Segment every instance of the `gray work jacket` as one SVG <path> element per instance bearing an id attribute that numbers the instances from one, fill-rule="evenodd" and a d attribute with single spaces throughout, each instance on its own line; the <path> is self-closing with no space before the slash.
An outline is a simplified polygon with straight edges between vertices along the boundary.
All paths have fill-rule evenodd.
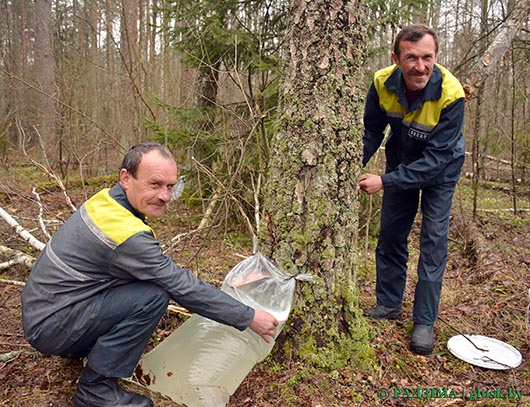
<path id="1" fill-rule="evenodd" d="M 118 183 L 111 189 L 103 189 L 84 203 L 59 229 L 39 256 L 31 272 L 26 285 L 22 292 L 23 320 L 24 331 L 31 343 L 31 335 L 36 333 L 49 316 L 69 306 L 73 315 L 67 319 L 78 325 L 80 333 L 90 322 L 90 315 L 94 312 L 75 305 L 109 288 L 139 280 L 153 283 L 166 290 L 173 300 L 195 313 L 242 330 L 248 327 L 254 316 L 254 310 L 211 285 L 200 281 L 189 269 L 181 268 L 162 252 L 159 242 L 143 217 L 132 208 L 123 189 Z"/>

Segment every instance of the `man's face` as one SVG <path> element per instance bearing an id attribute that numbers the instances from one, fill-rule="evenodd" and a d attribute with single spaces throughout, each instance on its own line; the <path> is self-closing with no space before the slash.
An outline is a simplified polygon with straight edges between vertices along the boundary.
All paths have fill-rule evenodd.
<path id="1" fill-rule="evenodd" d="M 433 67 L 436 62 L 437 58 L 436 48 L 434 38 L 428 34 L 416 42 L 405 41 L 401 41 L 399 45 L 400 54 L 399 57 L 392 51 L 392 58 L 395 64 L 398 65 L 402 72 L 407 90 L 412 91 L 421 91 L 427 84 L 433 71 Z"/>
<path id="2" fill-rule="evenodd" d="M 135 178 L 126 169 L 121 169 L 120 174 L 120 183 L 126 193 L 128 200 L 134 209 L 145 216 L 156 218 L 161 216 L 164 212 L 165 206 L 171 197 L 172 189 L 177 181 L 177 169 L 176 164 L 173 160 L 164 158 L 156 149 L 144 154 L 140 163 Z"/>

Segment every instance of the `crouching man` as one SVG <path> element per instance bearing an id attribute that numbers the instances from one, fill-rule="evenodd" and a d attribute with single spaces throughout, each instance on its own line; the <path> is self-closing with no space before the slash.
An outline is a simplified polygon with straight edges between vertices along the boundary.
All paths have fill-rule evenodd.
<path id="1" fill-rule="evenodd" d="M 173 185 L 177 182 L 177 165 L 169 150 L 158 143 L 141 143 L 131 148 L 125 155 L 119 174 L 119 183 L 111 188 L 100 191 L 83 204 L 54 235 L 36 261 L 22 294 L 23 322 L 24 332 L 30 344 L 44 354 L 75 358 L 87 357 L 87 363 L 78 382 L 74 397 L 74 407 L 91 407 L 120 406 L 145 407 L 154 405 L 148 397 L 121 389 L 117 379 L 131 376 L 140 357 L 171 299 L 195 313 L 242 330 L 249 327 L 269 343 L 278 321 L 265 311 L 255 310 L 239 302 L 218 289 L 197 279 L 190 270 L 178 267 L 170 258 L 164 255 L 152 229 L 146 222 L 146 217 L 160 217 L 170 199 Z"/>

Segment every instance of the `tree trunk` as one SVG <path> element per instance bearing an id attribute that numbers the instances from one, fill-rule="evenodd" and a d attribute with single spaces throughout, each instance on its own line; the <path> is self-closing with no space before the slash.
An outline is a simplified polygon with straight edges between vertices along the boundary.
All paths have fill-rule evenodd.
<path id="1" fill-rule="evenodd" d="M 369 347 L 366 323 L 358 307 L 355 273 L 357 258 L 356 246 L 358 221 L 357 208 L 357 181 L 360 175 L 362 152 L 362 113 L 366 87 L 359 79 L 366 54 L 366 8 L 362 0 L 346 1 L 316 1 L 293 0 L 291 4 L 291 30 L 288 40 L 287 66 L 283 76 L 280 107 L 282 118 L 274 139 L 264 200 L 264 217 L 260 235 L 261 245 L 260 250 L 270 256 L 289 274 L 309 273 L 314 277 L 311 283 L 300 283 L 290 322 L 285 329 L 283 350 L 287 353 L 320 367 L 334 369 L 351 362 L 358 365 L 369 363 L 373 355 Z"/>
<path id="2" fill-rule="evenodd" d="M 138 85 L 138 59 L 137 55 L 138 37 L 138 0 L 121 0 L 120 42 L 120 47 L 121 61 L 124 72 L 121 88 L 123 92 L 121 100 L 122 114 L 122 131 L 120 143 L 125 146 L 137 143 L 141 141 L 141 137 L 139 129 L 138 116 L 136 109 L 136 95 L 135 90 Z"/>
<path id="3" fill-rule="evenodd" d="M 212 108 L 217 104 L 217 100 L 219 77 L 220 61 L 216 61 L 213 66 L 204 66 L 199 71 L 197 99 L 197 106 L 200 108 Z"/>
<path id="4" fill-rule="evenodd" d="M 463 84 L 467 100 L 475 96 L 482 86 L 485 80 L 490 74 L 491 70 L 497 65 L 497 62 L 505 58 L 512 45 L 513 39 L 520 31 L 525 22 L 527 22 L 530 16 L 530 1 L 526 0 L 518 3 L 501 26 L 487 49 L 473 67 Z"/>
<path id="5" fill-rule="evenodd" d="M 51 0 L 35 0 L 35 71 L 38 83 L 37 88 L 40 92 L 37 96 L 38 115 L 37 119 L 38 127 L 46 154 L 49 159 L 61 162 L 62 158 L 61 153 L 62 149 L 59 140 L 57 140 L 56 123 L 58 122 L 57 95 L 55 79 L 55 70 L 56 66 L 53 52 L 52 31 L 53 24 L 52 15 Z"/>
<path id="6" fill-rule="evenodd" d="M 480 177 L 482 168 L 479 160 L 480 152 L 480 134 L 481 112 L 482 98 L 480 94 L 478 94 L 474 114 L 472 133 L 472 180 L 473 202 L 472 215 L 474 220 L 476 219 L 478 200 L 478 195 L 480 183 Z"/>

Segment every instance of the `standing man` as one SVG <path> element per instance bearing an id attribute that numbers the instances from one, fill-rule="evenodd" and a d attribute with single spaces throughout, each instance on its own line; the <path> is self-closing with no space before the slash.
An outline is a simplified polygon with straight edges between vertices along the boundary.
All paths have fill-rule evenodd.
<path id="1" fill-rule="evenodd" d="M 392 57 L 395 64 L 376 72 L 367 96 L 364 117 L 364 166 L 382 143 L 386 126 L 390 125 L 390 132 L 385 144 L 386 170 L 384 175 L 362 174 L 360 182 L 360 189 L 369 194 L 384 190 L 382 205 L 380 233 L 376 250 L 376 307 L 366 312 L 374 319 L 396 319 L 401 317 L 408 258 L 408 237 L 419 206 L 421 210 L 420 255 L 418 265 L 418 281 L 415 288 L 413 315 L 414 326 L 410 343 L 411 351 L 420 354 L 430 354 L 434 347 L 434 325 L 438 312 L 443 277 L 447 259 L 447 246 L 450 211 L 454 192 L 464 160 L 464 141 L 462 130 L 464 111 L 464 91 L 457 79 L 445 68 L 437 64 L 438 44 L 436 33 L 427 26 L 416 24 L 405 28 L 396 36 Z"/>
<path id="2" fill-rule="evenodd" d="M 237 301 L 220 290 L 197 279 L 190 270 L 180 268 L 163 253 L 153 231 L 146 222 L 146 217 L 160 217 L 170 199 L 173 187 L 177 181 L 177 168 L 174 158 L 168 149 L 157 143 L 143 143 L 133 147 L 126 153 L 119 174 L 119 183 L 94 195 L 60 228 L 37 259 L 22 294 L 23 318 L 24 331 L 29 342 L 42 353 L 75 358 L 87 357 L 87 364 L 79 380 L 74 399 L 74 407 L 100 407 L 113 406 L 148 407 L 154 405 L 150 399 L 138 394 L 126 391 L 119 386 L 117 378 L 130 377 L 144 349 L 171 299 L 195 313 L 242 330 L 249 327 L 269 343 L 278 322 L 267 312 L 253 309 Z"/>

